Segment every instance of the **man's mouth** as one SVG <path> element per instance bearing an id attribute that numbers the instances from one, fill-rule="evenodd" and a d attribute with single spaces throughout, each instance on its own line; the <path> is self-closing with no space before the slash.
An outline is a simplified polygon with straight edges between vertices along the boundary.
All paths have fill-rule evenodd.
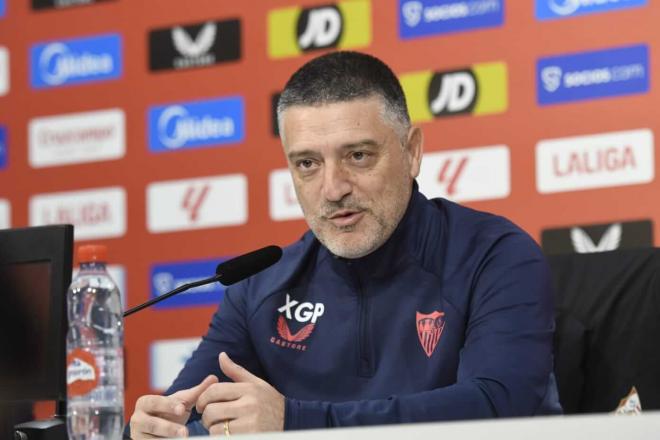
<path id="1" fill-rule="evenodd" d="M 352 210 L 340 210 L 335 212 L 327 218 L 332 224 L 338 227 L 342 227 L 351 226 L 357 223 L 364 215 L 364 211 Z"/>

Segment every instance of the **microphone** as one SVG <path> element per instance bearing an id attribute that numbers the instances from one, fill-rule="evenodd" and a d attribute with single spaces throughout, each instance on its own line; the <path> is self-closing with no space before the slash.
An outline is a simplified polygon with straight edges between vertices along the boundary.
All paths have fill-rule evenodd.
<path id="1" fill-rule="evenodd" d="M 123 313 L 123 318 L 177 294 L 192 288 L 212 283 L 217 281 L 226 286 L 232 285 L 261 271 L 276 263 L 282 257 L 282 249 L 277 246 L 271 245 L 228 260 L 219 264 L 216 269 L 216 275 L 200 280 L 184 284 L 166 293 L 130 309 Z"/>

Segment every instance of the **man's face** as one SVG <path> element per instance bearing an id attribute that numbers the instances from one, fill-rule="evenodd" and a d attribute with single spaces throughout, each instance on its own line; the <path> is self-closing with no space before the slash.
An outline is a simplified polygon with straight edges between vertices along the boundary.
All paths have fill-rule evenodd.
<path id="1" fill-rule="evenodd" d="M 378 96 L 318 106 L 292 106 L 282 113 L 282 125 L 284 147 L 296 192 L 307 222 L 316 236 L 333 254 L 347 258 L 358 258 L 373 252 L 389 238 L 403 216 L 411 194 L 412 182 L 419 172 L 421 156 L 421 132 L 416 127 L 409 131 L 404 145 L 392 126 L 382 116 L 382 101 Z"/>

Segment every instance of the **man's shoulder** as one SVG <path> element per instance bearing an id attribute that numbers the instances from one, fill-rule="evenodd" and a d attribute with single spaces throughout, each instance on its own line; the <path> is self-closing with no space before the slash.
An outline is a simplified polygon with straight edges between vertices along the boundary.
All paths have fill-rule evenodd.
<path id="1" fill-rule="evenodd" d="M 503 216 L 475 209 L 441 198 L 437 198 L 428 200 L 440 211 L 446 229 L 447 247 L 449 252 L 464 253 L 467 249 L 482 255 L 501 247 L 512 248 L 515 252 L 532 253 L 536 254 L 540 252 L 537 244 L 531 236 L 514 222 Z"/>

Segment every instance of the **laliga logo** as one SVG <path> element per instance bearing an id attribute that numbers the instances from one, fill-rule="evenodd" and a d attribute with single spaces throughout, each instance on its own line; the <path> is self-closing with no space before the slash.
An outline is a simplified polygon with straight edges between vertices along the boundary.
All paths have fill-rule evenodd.
<path id="1" fill-rule="evenodd" d="M 549 66 L 544 68 L 541 72 L 541 78 L 544 87 L 546 91 L 552 93 L 559 89 L 561 84 L 562 76 L 562 69 L 558 66 Z"/>
<path id="2" fill-rule="evenodd" d="M 407 26 L 412 27 L 416 26 L 420 23 L 422 16 L 423 10 L 423 6 L 421 2 L 417 1 L 409 1 L 404 3 L 402 7 L 402 14 L 405 22 Z"/>
<path id="3" fill-rule="evenodd" d="M 170 149 L 176 149 L 183 146 L 190 141 L 205 141 L 211 139 L 216 139 L 233 136 L 235 131 L 234 120 L 228 117 L 220 118 L 215 118 L 209 115 L 205 115 L 201 117 L 190 116 L 187 109 L 182 106 L 175 105 L 166 108 L 160 116 L 158 122 L 158 133 L 159 139 L 164 146 Z"/>
<path id="4" fill-rule="evenodd" d="M 342 29 L 342 19 L 340 11 L 335 6 L 328 6 L 326 7 L 313 9 L 305 11 L 301 16 L 298 26 L 299 30 L 298 44 L 303 50 L 317 48 L 329 47 L 338 42 Z M 299 32 L 304 25 L 305 17 L 307 22 L 303 32 Z"/>
<path id="5" fill-rule="evenodd" d="M 98 55 L 85 52 L 79 55 L 72 54 L 67 46 L 61 43 L 51 43 L 43 51 L 40 56 L 39 64 L 42 77 L 45 82 L 50 85 L 60 85 L 72 78 L 90 76 L 109 73 L 113 70 L 114 66 L 112 57 L 107 54 Z"/>

